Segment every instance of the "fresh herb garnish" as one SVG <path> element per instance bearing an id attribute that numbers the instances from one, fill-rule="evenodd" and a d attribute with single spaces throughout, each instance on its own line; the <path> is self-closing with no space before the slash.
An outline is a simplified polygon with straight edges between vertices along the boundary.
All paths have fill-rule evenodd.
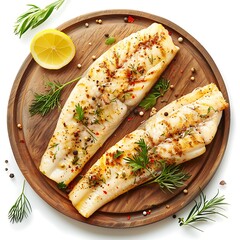
<path id="1" fill-rule="evenodd" d="M 146 169 L 147 171 L 151 172 L 148 168 L 147 166 L 149 163 L 148 151 L 149 149 L 147 145 L 144 140 L 145 139 L 141 139 L 137 142 L 135 143 L 139 146 L 136 149 L 137 153 L 132 156 L 132 158 L 130 157 L 124 158 L 127 163 L 134 169 L 131 169 L 135 172 L 142 169 Z"/>
<path id="2" fill-rule="evenodd" d="M 145 108 L 143 109 L 147 110 L 155 106 L 156 103 L 158 98 L 164 96 L 164 95 L 168 90 L 170 85 L 170 81 L 167 80 L 163 78 L 161 78 L 156 84 L 147 96 L 143 99 L 139 105 L 139 106 Z"/>
<path id="3" fill-rule="evenodd" d="M 36 28 L 38 26 L 48 19 L 49 17 L 52 13 L 54 9 L 58 10 L 65 0 L 58 0 L 48 5 L 42 9 L 37 6 L 33 4 L 27 4 L 30 8 L 24 13 L 18 17 L 14 26 L 14 32 L 15 34 L 20 36 L 21 39 L 21 37 L 27 30 Z"/>
<path id="4" fill-rule="evenodd" d="M 108 37 L 105 41 L 106 46 L 107 45 L 111 45 L 115 43 L 116 42 L 116 38 L 114 37 Z"/>
<path id="5" fill-rule="evenodd" d="M 24 192 L 25 188 L 25 180 L 24 180 L 21 194 L 20 195 L 17 199 L 13 206 L 11 208 L 8 213 L 8 217 L 10 220 L 10 222 L 15 223 L 22 222 L 23 219 L 28 217 L 28 213 L 29 215 L 32 211 L 31 205 Z"/>
<path id="6" fill-rule="evenodd" d="M 87 123 L 88 122 L 84 121 L 84 110 L 79 104 L 75 106 L 75 113 L 73 117 L 78 121 L 82 122 L 83 125 L 86 129 L 89 134 L 93 139 L 95 141 L 97 140 L 95 136 L 95 134 L 87 125 Z"/>
<path id="7" fill-rule="evenodd" d="M 79 121 L 82 121 L 84 118 L 84 112 L 83 108 L 79 105 L 79 102 L 78 105 L 75 106 L 76 113 L 74 114 L 74 118 Z"/>
<path id="8" fill-rule="evenodd" d="M 39 114 L 42 116 L 44 116 L 52 110 L 57 107 L 60 107 L 60 98 L 62 89 L 68 85 L 80 79 L 80 77 L 77 78 L 72 80 L 66 83 L 62 84 L 55 82 L 48 82 L 47 81 L 46 86 L 50 88 L 46 93 L 39 93 L 41 94 L 36 93 L 34 94 L 34 98 L 29 108 L 29 111 L 32 117 L 33 115 Z"/>
<path id="9" fill-rule="evenodd" d="M 137 153 L 135 154 L 131 157 L 124 158 L 127 163 L 132 167 L 133 172 L 143 169 L 147 170 L 151 175 L 153 179 L 145 184 L 158 183 L 161 189 L 166 189 L 171 192 L 177 188 L 181 187 L 185 184 L 183 183 L 191 176 L 188 174 L 183 172 L 178 165 L 173 165 L 175 164 L 169 165 L 167 164 L 163 161 L 155 161 L 155 164 L 161 164 L 161 171 L 160 175 L 155 174 L 148 165 L 149 165 L 150 161 L 149 156 L 149 148 L 145 142 L 144 139 L 140 139 L 136 144 L 139 146 L 136 149 Z"/>
<path id="10" fill-rule="evenodd" d="M 67 188 L 67 185 L 63 182 L 59 182 L 57 185 L 58 189 L 63 190 Z"/>
<path id="11" fill-rule="evenodd" d="M 120 157 L 124 152 L 123 151 L 117 150 L 115 154 L 113 156 L 114 159 L 116 159 Z"/>
<path id="12" fill-rule="evenodd" d="M 211 199 L 207 201 L 206 196 L 203 192 L 200 193 L 200 197 L 198 203 L 195 199 L 195 205 L 194 205 L 186 219 L 186 220 L 183 218 L 179 218 L 178 221 L 180 226 L 190 226 L 200 231 L 203 231 L 192 224 L 194 223 L 201 222 L 214 221 L 210 216 L 216 215 L 220 215 L 226 217 L 226 216 L 222 214 L 219 210 L 223 210 L 222 206 L 228 204 L 224 202 L 225 198 L 224 196 L 218 196 L 219 192 L 218 190 L 217 194 Z"/>
<path id="13" fill-rule="evenodd" d="M 186 180 L 190 178 L 190 176 L 189 174 L 182 171 L 180 166 L 178 165 L 171 164 L 167 164 L 163 161 L 160 161 L 160 162 L 162 166 L 161 174 L 151 181 L 146 184 L 155 183 L 157 183 L 162 190 L 166 189 L 171 192 L 176 189 L 181 187 L 184 186 Z"/>

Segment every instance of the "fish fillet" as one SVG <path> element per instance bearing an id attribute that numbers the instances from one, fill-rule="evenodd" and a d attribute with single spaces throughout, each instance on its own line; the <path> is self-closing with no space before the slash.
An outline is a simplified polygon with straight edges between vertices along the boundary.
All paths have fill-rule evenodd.
<path id="1" fill-rule="evenodd" d="M 49 178 L 59 183 L 63 183 L 67 185 L 79 174 L 86 163 L 103 144 L 106 140 L 116 129 L 134 107 L 142 100 L 177 53 L 179 49 L 173 42 L 167 31 L 161 24 L 154 23 L 147 28 L 132 34 L 119 42 L 113 46 L 95 61 L 87 70 L 72 91 L 65 104 L 60 114 L 56 127 L 45 152 L 42 157 L 39 170 Z M 83 113 L 83 119 L 76 119 L 77 110 L 77 106 L 81 108 Z"/>
<path id="2" fill-rule="evenodd" d="M 137 153 L 137 143 L 142 138 L 149 148 L 149 159 L 154 160 L 150 167 L 151 171 L 160 175 L 161 169 L 161 165 L 155 163 L 159 160 L 163 160 L 169 164 L 180 164 L 202 155 L 206 150 L 206 145 L 210 144 L 216 133 L 223 111 L 228 105 L 215 84 L 210 84 L 203 87 L 195 89 L 194 91 L 169 104 L 163 108 L 141 125 L 134 131 L 126 136 L 105 152 L 99 160 L 92 166 L 78 183 L 74 187 L 70 193 L 69 198 L 74 206 L 82 216 L 88 218 L 98 209 L 115 198 L 141 184 L 152 179 L 152 175 L 147 171 L 139 171 L 138 175 L 132 173 L 132 167 L 127 163 L 126 158 L 132 156 Z M 122 154 L 116 158 L 116 153 Z"/>

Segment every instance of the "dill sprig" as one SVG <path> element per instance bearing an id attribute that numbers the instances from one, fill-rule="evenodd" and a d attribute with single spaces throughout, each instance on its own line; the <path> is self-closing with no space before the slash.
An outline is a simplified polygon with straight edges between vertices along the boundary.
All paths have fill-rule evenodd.
<path id="1" fill-rule="evenodd" d="M 8 213 L 8 217 L 10 220 L 10 222 L 15 223 L 22 222 L 23 219 L 28 217 L 28 213 L 29 215 L 32 211 L 31 205 L 24 192 L 25 188 L 25 180 L 24 180 L 21 194 L 20 195 L 17 199 L 13 206 L 11 208 Z"/>
<path id="2" fill-rule="evenodd" d="M 184 186 L 186 180 L 190 178 L 191 175 L 182 171 L 180 165 L 170 164 L 166 164 L 166 162 L 162 161 L 160 161 L 160 162 L 162 166 L 161 174 L 157 177 L 148 183 L 148 184 L 153 183 L 157 183 L 162 190 L 166 189 L 171 192 L 176 189 L 181 187 Z"/>
<path id="3" fill-rule="evenodd" d="M 42 115 L 40 116 L 44 116 L 48 113 L 53 109 L 57 107 L 60 107 L 60 98 L 62 89 L 68 85 L 80 79 L 80 77 L 79 77 L 63 84 L 61 84 L 57 82 L 48 82 L 47 81 L 46 86 L 49 87 L 48 91 L 45 93 L 36 93 L 34 94 L 34 98 L 29 108 L 30 115 L 32 116 L 38 114 Z"/>
<path id="4" fill-rule="evenodd" d="M 225 198 L 224 196 L 218 196 L 219 194 L 219 190 L 216 195 L 211 199 L 207 201 L 206 195 L 202 192 L 201 191 L 198 203 L 195 199 L 195 204 L 193 208 L 191 210 L 186 219 L 186 220 L 183 218 L 179 218 L 178 221 L 180 226 L 190 226 L 200 231 L 203 231 L 192 224 L 194 223 L 201 222 L 214 221 L 211 217 L 211 216 L 216 215 L 220 215 L 226 217 L 226 216 L 222 214 L 219 210 L 223 210 L 222 206 L 228 204 L 224 202 Z"/>
<path id="5" fill-rule="evenodd" d="M 160 187 L 162 190 L 166 189 L 171 192 L 177 188 L 181 187 L 185 184 L 184 183 L 190 176 L 189 174 L 185 173 L 180 169 L 179 165 L 173 165 L 175 164 L 170 165 L 161 160 L 162 161 L 155 161 L 156 164 L 161 164 L 161 171 L 160 175 L 155 173 L 152 170 L 149 166 L 150 161 L 149 156 L 148 157 L 149 153 L 150 148 L 149 148 L 144 140 L 145 139 L 141 139 L 135 143 L 139 146 L 136 149 L 137 153 L 133 154 L 132 157 L 128 157 L 123 159 L 132 167 L 133 172 L 140 171 L 138 170 L 144 169 L 148 171 L 151 175 L 153 179 L 145 184 L 157 183 Z"/>
<path id="6" fill-rule="evenodd" d="M 170 85 L 170 81 L 167 80 L 163 78 L 160 78 L 160 79 L 155 85 L 148 95 L 140 102 L 139 106 L 145 108 L 143 109 L 147 110 L 155 106 L 156 103 L 158 98 L 164 96 L 164 95 L 168 90 Z"/>
<path id="7" fill-rule="evenodd" d="M 37 6 L 33 4 L 27 4 L 27 6 L 31 7 L 24 13 L 22 14 L 18 17 L 14 26 L 14 33 L 20 37 L 24 34 L 27 30 L 36 28 L 38 26 L 48 19 L 49 17 L 52 13 L 54 9 L 58 10 L 65 0 L 58 0 L 48 5 L 43 8 L 42 9 Z"/>

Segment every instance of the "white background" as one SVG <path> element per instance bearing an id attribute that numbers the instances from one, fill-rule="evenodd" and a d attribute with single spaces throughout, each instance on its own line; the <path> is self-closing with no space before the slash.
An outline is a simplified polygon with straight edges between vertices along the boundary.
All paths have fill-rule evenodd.
<path id="1" fill-rule="evenodd" d="M 240 114 L 239 116 L 240 82 L 239 76 L 240 50 L 239 45 L 240 29 L 239 24 L 240 18 L 237 0 L 202 1 L 178 0 L 165 1 L 157 0 L 121 0 L 117 1 L 101 0 L 67 0 L 61 8 L 53 14 L 46 22 L 36 29 L 29 32 L 20 39 L 13 34 L 13 28 L 16 18 L 27 9 L 26 4 L 31 3 L 43 7 L 52 0 L 6 0 L 1 8 L 0 21 L 0 54 L 1 58 L 0 79 L 0 98 L 1 108 L 0 121 L 1 125 L 0 140 L 0 181 L 1 185 L 0 204 L 0 239 L 55 239 L 59 240 L 74 239 L 139 239 L 166 239 L 170 240 L 207 239 L 215 238 L 220 239 L 226 239 L 233 235 L 236 240 L 239 236 L 239 224 L 240 210 L 238 198 L 239 192 L 239 170 L 240 166 L 239 153 L 240 134 L 239 124 Z M 226 200 L 229 204 L 224 212 L 229 218 L 215 217 L 216 222 L 211 222 L 198 225 L 205 232 L 200 232 L 189 227 L 179 227 L 176 219 L 170 217 L 164 220 L 147 226 L 129 229 L 111 229 L 93 226 L 73 220 L 56 211 L 46 203 L 26 183 L 26 194 L 31 203 L 33 211 L 29 218 L 18 224 L 11 224 L 7 218 L 8 211 L 20 193 L 24 178 L 16 163 L 9 143 L 6 120 L 8 100 L 13 82 L 21 65 L 29 53 L 29 47 L 31 39 L 38 31 L 50 27 L 54 28 L 69 20 L 82 14 L 107 9 L 133 9 L 148 12 L 166 18 L 180 26 L 197 39 L 205 48 L 213 58 L 221 73 L 225 82 L 229 95 L 231 107 L 231 125 L 228 145 L 223 159 L 215 175 L 204 191 L 209 198 L 214 196 L 219 188 L 221 195 L 225 195 Z M 192 203 L 177 213 L 177 217 L 186 217 L 193 204 Z M 223 186 L 218 185 L 221 180 L 225 180 L 227 184 Z M 8 176 L 12 171 L 16 176 L 12 179 Z M 6 158 L 10 163 L 5 163 Z M 6 166 L 9 170 L 5 171 Z"/>

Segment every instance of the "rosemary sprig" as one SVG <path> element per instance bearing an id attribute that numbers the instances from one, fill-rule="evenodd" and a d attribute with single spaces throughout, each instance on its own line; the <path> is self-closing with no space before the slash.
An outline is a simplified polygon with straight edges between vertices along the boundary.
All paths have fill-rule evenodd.
<path id="1" fill-rule="evenodd" d="M 219 194 L 219 190 L 217 193 L 212 199 L 208 200 L 206 199 L 206 195 L 202 192 L 201 191 L 198 203 L 195 199 L 195 205 L 194 205 L 186 219 L 186 220 L 183 218 L 179 218 L 178 221 L 180 226 L 190 226 L 200 231 L 203 231 L 192 224 L 194 223 L 200 222 L 215 221 L 209 216 L 216 215 L 220 215 L 226 217 L 226 216 L 222 214 L 219 210 L 223 210 L 222 205 L 228 204 L 224 202 L 225 198 L 224 196 L 218 196 Z"/>
<path id="2" fill-rule="evenodd" d="M 11 208 L 8 213 L 8 217 L 10 220 L 10 222 L 15 223 L 22 222 L 23 218 L 27 218 L 28 216 L 32 211 L 31 205 L 24 192 L 25 186 L 25 180 L 24 180 L 21 194 L 20 195 L 17 199 L 13 206 Z"/>
<path id="3" fill-rule="evenodd" d="M 158 98 L 164 96 L 164 95 L 168 90 L 170 85 L 170 81 L 167 80 L 163 78 L 160 78 L 160 79 L 155 85 L 148 95 L 140 102 L 139 106 L 145 108 L 143 109 L 147 110 L 155 106 L 156 103 Z"/>
<path id="4" fill-rule="evenodd" d="M 19 16 L 16 21 L 14 27 L 14 33 L 20 37 L 24 34 L 27 30 L 36 28 L 38 26 L 48 19 L 49 17 L 52 13 L 54 9 L 58 10 L 65 0 L 58 0 L 46 6 L 42 9 L 37 6 L 33 4 L 27 4 L 30 8 L 24 13 Z"/>
<path id="5" fill-rule="evenodd" d="M 36 93 L 34 94 L 34 98 L 29 108 L 30 115 L 32 116 L 37 114 L 41 114 L 39 115 L 44 116 L 56 107 L 60 107 L 60 98 L 62 89 L 68 85 L 80 79 L 80 77 L 79 77 L 63 84 L 61 84 L 57 82 L 47 82 L 46 84 L 49 88 L 49 90 L 45 93 Z"/>
<path id="6" fill-rule="evenodd" d="M 156 161 L 156 164 L 161 164 L 161 171 L 160 175 L 155 173 L 151 169 L 149 166 L 150 161 L 149 158 L 149 151 L 150 149 L 145 142 L 144 139 L 140 139 L 136 144 L 139 146 L 136 149 L 137 151 L 138 152 L 131 157 L 124 158 L 127 163 L 132 167 L 133 172 L 143 169 L 147 170 L 151 175 L 153 179 L 145 184 L 157 183 L 159 183 L 158 184 L 162 190 L 166 189 L 171 192 L 177 188 L 181 187 L 185 184 L 184 183 L 190 176 L 189 174 L 185 173 L 181 170 L 179 165 L 173 165 L 175 164 L 169 165 L 167 164 L 163 161 Z"/>

